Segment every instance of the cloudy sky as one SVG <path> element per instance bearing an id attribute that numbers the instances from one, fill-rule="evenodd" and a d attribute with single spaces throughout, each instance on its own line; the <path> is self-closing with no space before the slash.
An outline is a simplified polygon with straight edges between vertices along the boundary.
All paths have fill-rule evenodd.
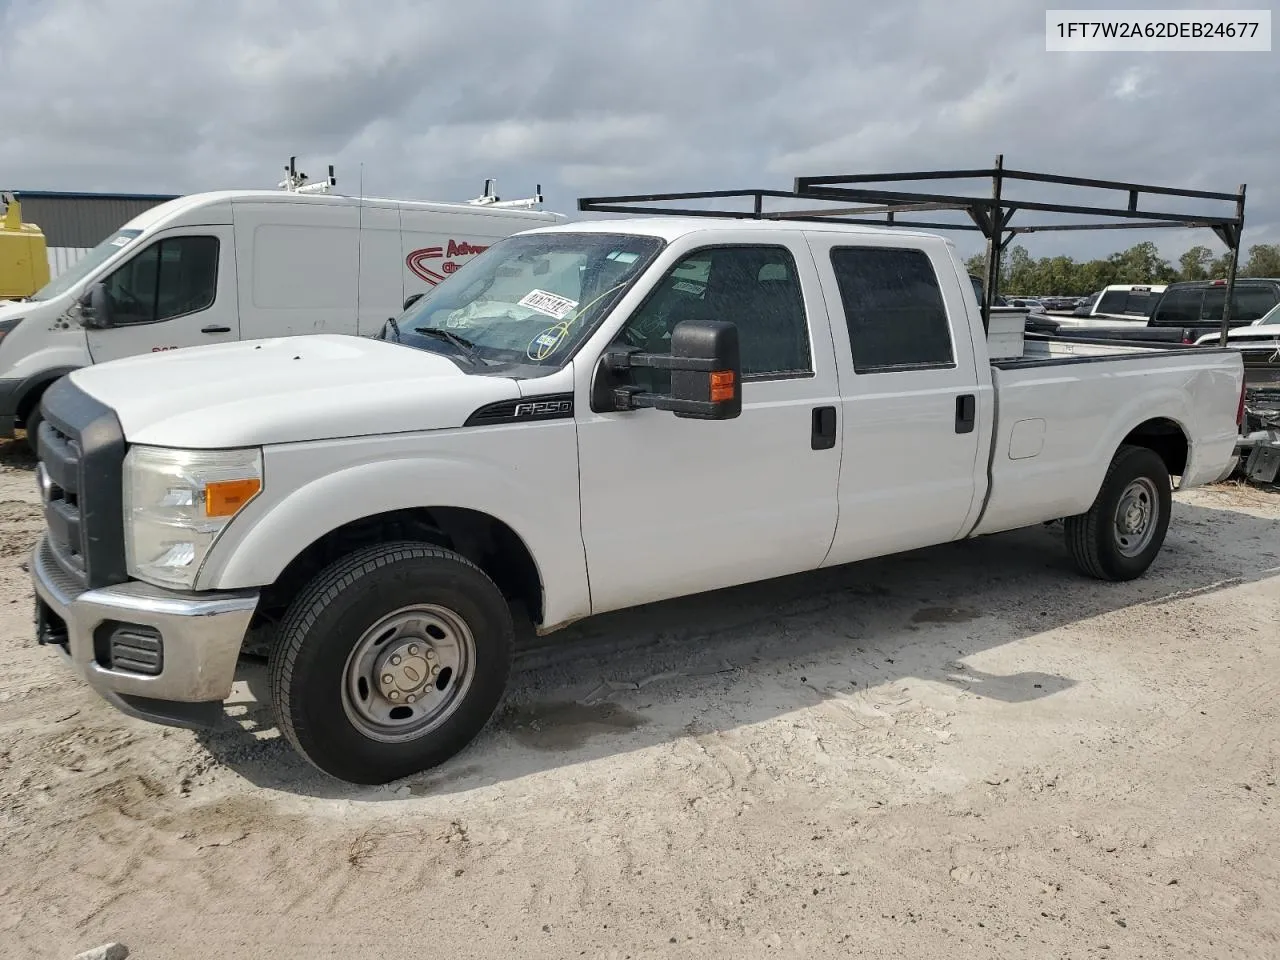
<path id="1" fill-rule="evenodd" d="M 365 194 L 422 199 L 467 199 L 492 175 L 505 197 L 526 196 L 541 181 L 550 209 L 572 212 L 580 194 L 789 186 L 794 175 L 989 166 L 996 152 L 1013 168 L 1227 191 L 1249 184 L 1246 243 L 1280 241 L 1280 124 L 1276 124 L 1280 58 L 1276 53 L 1046 53 L 1044 6 L 1022 0 L 772 0 L 450 0 L 0 0 L 0 187 L 178 193 L 221 188 L 275 186 L 291 153 L 313 177 L 335 162 L 341 192 L 357 192 L 362 166 Z M 1153 238 L 1172 255 L 1196 241 L 1221 249 L 1211 234 L 1112 232 L 1036 237 L 1032 253 L 1101 253 Z"/>

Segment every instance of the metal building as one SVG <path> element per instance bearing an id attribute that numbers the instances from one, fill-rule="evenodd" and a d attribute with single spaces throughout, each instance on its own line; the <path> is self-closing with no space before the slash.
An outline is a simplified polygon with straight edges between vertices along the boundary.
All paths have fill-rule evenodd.
<path id="1" fill-rule="evenodd" d="M 98 193 L 12 190 L 21 203 L 24 222 L 38 224 L 46 239 L 51 277 L 59 274 L 77 261 L 85 253 L 138 214 L 159 204 L 175 198 L 171 195 Z"/>

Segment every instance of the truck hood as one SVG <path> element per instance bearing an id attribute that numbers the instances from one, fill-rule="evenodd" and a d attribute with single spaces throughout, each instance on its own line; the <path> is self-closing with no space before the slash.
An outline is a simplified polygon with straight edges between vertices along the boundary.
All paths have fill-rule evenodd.
<path id="1" fill-rule="evenodd" d="M 76 385 L 116 412 L 127 439 L 132 443 L 201 448 L 216 448 L 298 442 L 382 433 L 418 431 L 461 426 L 470 414 L 485 404 L 520 397 L 519 385 L 512 379 L 467 374 L 445 356 L 383 341 L 349 335 L 308 335 L 186 348 L 117 360 L 79 370 L 70 375 Z"/>

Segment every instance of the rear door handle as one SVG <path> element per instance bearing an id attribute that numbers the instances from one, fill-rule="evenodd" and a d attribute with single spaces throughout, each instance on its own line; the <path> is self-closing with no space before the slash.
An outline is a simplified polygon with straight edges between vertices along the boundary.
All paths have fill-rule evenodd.
<path id="1" fill-rule="evenodd" d="M 207 334 L 218 334 L 231 332 L 230 328 L 226 326 L 211 325 L 202 328 L 201 332 Z"/>
<path id="2" fill-rule="evenodd" d="M 974 431 L 976 416 L 976 396 L 971 394 L 957 396 L 956 400 L 955 431 L 958 435 Z"/>
<path id="3" fill-rule="evenodd" d="M 811 448 L 815 450 L 829 449 L 835 447 L 836 437 L 837 414 L 835 406 L 815 407 L 812 412 Z"/>

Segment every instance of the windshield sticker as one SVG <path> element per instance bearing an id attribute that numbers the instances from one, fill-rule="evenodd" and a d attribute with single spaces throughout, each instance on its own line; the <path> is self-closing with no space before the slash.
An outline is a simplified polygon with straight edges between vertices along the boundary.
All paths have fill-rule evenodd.
<path id="1" fill-rule="evenodd" d="M 531 341 L 526 354 L 531 360 L 538 361 L 544 360 L 557 350 L 569 332 L 568 324 L 560 323 L 544 330 Z"/>
<path id="2" fill-rule="evenodd" d="M 578 305 L 578 301 L 573 300 L 545 291 L 535 288 L 518 301 L 519 305 L 529 308 L 557 320 L 562 320 Z"/>
<path id="3" fill-rule="evenodd" d="M 116 247 L 122 247 L 130 243 L 133 238 L 128 236 L 120 236 L 111 242 L 111 246 Z"/>
<path id="4" fill-rule="evenodd" d="M 705 287 L 702 285 L 685 281 L 679 281 L 673 284 L 673 289 L 683 292 L 699 295 L 703 294 Z"/>

